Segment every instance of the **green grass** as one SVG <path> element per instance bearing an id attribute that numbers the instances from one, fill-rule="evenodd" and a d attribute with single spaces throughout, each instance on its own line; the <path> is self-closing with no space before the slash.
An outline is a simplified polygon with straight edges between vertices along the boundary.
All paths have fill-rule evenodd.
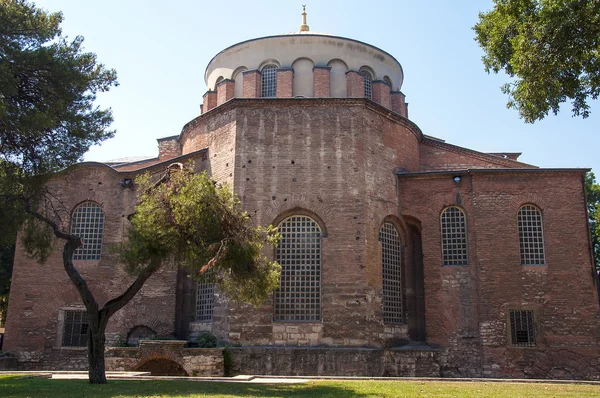
<path id="1" fill-rule="evenodd" d="M 25 378 L 21 376 L 0 376 L 0 397 L 58 397 L 62 398 L 75 397 L 195 397 L 357 397 L 506 397 L 514 398 L 523 397 L 600 397 L 600 386 L 585 385 L 510 383 L 457 382 L 393 381 L 314 381 L 298 384 L 275 384 L 271 385 L 255 384 L 188 381 L 134 381 L 112 380 L 106 385 L 90 385 L 84 380 L 54 380 L 38 378 Z"/>

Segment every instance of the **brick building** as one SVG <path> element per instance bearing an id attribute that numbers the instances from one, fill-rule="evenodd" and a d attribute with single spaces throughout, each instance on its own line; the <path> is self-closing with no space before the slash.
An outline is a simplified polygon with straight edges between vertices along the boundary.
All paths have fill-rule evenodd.
<path id="1" fill-rule="evenodd" d="M 204 330 L 241 347 L 233 349 L 236 370 L 243 373 L 284 374 L 440 375 L 444 376 L 576 378 L 599 379 L 599 313 L 586 213 L 583 169 L 543 169 L 517 161 L 519 153 L 483 153 L 454 145 L 424 134 L 408 117 L 408 107 L 401 89 L 404 76 L 400 63 L 382 49 L 351 39 L 310 32 L 305 20 L 298 33 L 247 40 L 223 50 L 210 61 L 205 74 L 207 88 L 200 115 L 185 125 L 180 135 L 158 140 L 159 157 L 74 165 L 49 184 L 72 212 L 64 221 L 84 238 L 85 246 L 76 253 L 76 265 L 98 296 L 106 300 L 122 291 L 128 278 L 106 248 L 120 240 L 135 202 L 132 180 L 142 172 L 160 173 L 168 164 L 193 159 L 198 170 L 207 170 L 216 181 L 229 184 L 260 225 L 279 225 L 284 239 L 272 255 L 282 264 L 281 286 L 271 301 L 259 308 L 234 304 L 211 286 L 193 282 L 182 268 L 166 267 L 150 279 L 139 295 L 110 321 L 106 335 L 109 344 L 125 338 L 131 342 L 155 334 L 190 339 Z M 21 368 L 84 367 L 86 321 L 78 295 L 63 271 L 59 246 L 42 271 L 19 247 L 16 254 L 4 349 L 17 355 Z"/>

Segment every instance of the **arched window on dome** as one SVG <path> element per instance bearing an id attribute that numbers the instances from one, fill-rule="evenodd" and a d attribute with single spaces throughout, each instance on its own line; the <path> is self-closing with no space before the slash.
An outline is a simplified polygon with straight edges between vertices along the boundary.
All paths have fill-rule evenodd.
<path id="1" fill-rule="evenodd" d="M 370 99 L 372 99 L 372 86 L 373 76 L 372 72 L 365 68 L 361 68 L 360 73 L 363 76 L 364 80 L 363 87 L 364 85 L 364 97 Z"/>
<path id="2" fill-rule="evenodd" d="M 81 247 L 76 250 L 73 255 L 73 260 L 99 260 L 101 256 L 102 241 L 104 222 L 104 213 L 98 204 L 91 202 L 84 202 L 73 211 L 71 218 L 71 226 L 70 233 L 81 238 L 83 243 Z"/>
<path id="3" fill-rule="evenodd" d="M 275 293 L 275 302 L 274 321 L 321 321 L 321 229 L 316 221 L 306 215 L 294 215 L 283 220 L 278 227 L 281 239 L 276 249 L 276 260 L 281 266 L 280 286 Z"/>
<path id="4" fill-rule="evenodd" d="M 542 214 L 538 207 L 532 204 L 526 204 L 519 209 L 518 214 L 518 228 L 520 248 L 521 265 L 545 265 L 545 256 L 543 232 L 543 225 Z"/>
<path id="5" fill-rule="evenodd" d="M 382 254 L 381 260 L 382 264 L 383 304 L 383 317 L 385 323 L 399 324 L 403 322 L 403 302 L 401 244 L 399 234 L 393 223 L 385 222 L 380 229 L 379 234 L 379 241 L 381 242 Z"/>
<path id="6" fill-rule="evenodd" d="M 271 64 L 269 64 L 262 69 L 261 74 L 261 97 L 276 97 L 277 87 L 277 72 L 278 66 Z"/>

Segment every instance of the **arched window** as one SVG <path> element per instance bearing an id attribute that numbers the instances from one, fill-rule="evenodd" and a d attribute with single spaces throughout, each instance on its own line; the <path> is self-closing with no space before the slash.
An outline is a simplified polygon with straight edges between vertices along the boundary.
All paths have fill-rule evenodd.
<path id="1" fill-rule="evenodd" d="M 213 320 L 214 304 L 214 284 L 205 282 L 198 282 L 197 287 L 196 319 L 198 321 L 209 322 Z"/>
<path id="2" fill-rule="evenodd" d="M 545 263 L 542 215 L 540 210 L 534 205 L 529 204 L 521 207 L 518 212 L 518 229 L 520 246 L 521 265 L 544 265 Z"/>
<path id="3" fill-rule="evenodd" d="M 398 232 L 396 228 L 392 223 L 386 222 L 382 226 L 379 232 L 379 239 L 382 249 L 382 270 L 383 292 L 383 317 L 385 323 L 393 323 L 397 324 L 403 322 L 403 297 L 401 263 L 401 246 Z"/>
<path id="4" fill-rule="evenodd" d="M 372 81 L 373 77 L 371 73 L 367 70 L 362 69 L 364 70 L 361 70 L 361 74 L 364 78 L 364 96 L 365 98 L 372 99 Z"/>
<path id="5" fill-rule="evenodd" d="M 83 245 L 74 252 L 73 260 L 99 260 L 101 256 L 102 240 L 104 221 L 104 214 L 100 206 L 92 202 L 85 202 L 80 205 L 73 211 L 71 221 L 71 234 L 81 238 Z"/>
<path id="6" fill-rule="evenodd" d="M 441 229 L 442 239 L 443 265 L 467 265 L 468 261 L 466 223 L 466 218 L 464 213 L 459 207 L 449 207 L 444 209 L 441 215 Z"/>
<path id="7" fill-rule="evenodd" d="M 126 341 L 128 345 L 133 346 L 139 346 L 139 340 L 149 339 L 156 336 L 156 332 L 150 328 L 144 325 L 138 325 L 131 329 L 128 334 Z"/>
<path id="8" fill-rule="evenodd" d="M 321 230 L 318 224 L 308 216 L 295 215 L 286 219 L 278 226 L 281 237 L 280 243 L 276 249 L 276 259 L 282 267 L 279 288 L 275 294 L 275 307 L 274 320 L 279 321 L 319 321 L 321 317 Z"/>
<path id="9" fill-rule="evenodd" d="M 277 66 L 272 64 L 264 67 L 261 72 L 261 97 L 275 97 L 277 90 Z"/>

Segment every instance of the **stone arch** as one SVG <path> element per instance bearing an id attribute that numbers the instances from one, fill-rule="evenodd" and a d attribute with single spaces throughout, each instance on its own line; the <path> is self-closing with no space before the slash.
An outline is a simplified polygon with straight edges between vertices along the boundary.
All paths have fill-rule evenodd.
<path id="1" fill-rule="evenodd" d="M 243 97 L 243 72 L 249 70 L 244 66 L 242 66 L 235 69 L 232 74 L 231 79 L 234 80 L 234 97 L 239 98 Z"/>
<path id="2" fill-rule="evenodd" d="M 294 71 L 293 76 L 293 82 L 292 93 L 294 97 L 298 96 L 307 97 L 314 97 L 314 77 L 313 73 L 314 63 L 310 58 L 302 57 L 297 59 L 291 64 Z"/>
<path id="3" fill-rule="evenodd" d="M 271 59 L 266 59 L 262 61 L 259 65 L 258 70 L 261 71 L 266 67 L 272 65 L 277 66 L 275 67 L 279 68 L 281 67 L 279 61 L 269 58 Z"/>
<path id="4" fill-rule="evenodd" d="M 148 358 L 136 365 L 133 370 L 136 371 L 141 371 L 150 372 L 152 376 L 190 376 L 191 373 L 179 362 L 172 359 L 159 356 Z"/>
<path id="5" fill-rule="evenodd" d="M 343 98 L 347 97 L 347 92 L 346 73 L 349 70 L 347 64 L 343 60 L 339 59 L 333 59 L 328 62 L 327 66 L 331 68 L 330 73 L 330 97 L 336 98 Z"/>

